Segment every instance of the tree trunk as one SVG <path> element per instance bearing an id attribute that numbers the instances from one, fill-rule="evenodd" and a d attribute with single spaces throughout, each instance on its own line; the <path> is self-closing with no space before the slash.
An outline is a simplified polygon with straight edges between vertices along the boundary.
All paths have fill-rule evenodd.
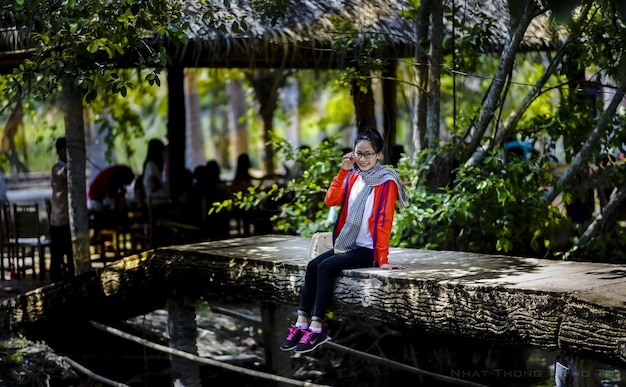
<path id="1" fill-rule="evenodd" d="M 413 151 L 418 152 L 425 148 L 427 119 L 428 95 L 426 91 L 427 89 L 429 72 L 428 67 L 429 59 L 426 51 L 422 48 L 421 43 L 428 40 L 428 35 L 429 21 L 431 10 L 430 0 L 426 0 L 420 3 L 416 17 L 416 30 L 417 32 L 416 41 L 420 43 L 415 54 L 416 60 L 416 70 L 417 97 L 415 100 L 413 138 Z"/>
<path id="2" fill-rule="evenodd" d="M 425 41 L 428 37 L 429 19 L 432 19 L 432 33 L 428 56 L 422 48 L 416 53 L 419 94 L 417 110 L 417 137 L 414 133 L 414 144 L 421 146 L 415 150 L 426 149 L 431 150 L 431 154 L 435 156 L 431 163 L 432 167 L 426 171 L 426 178 L 429 189 L 433 191 L 447 184 L 455 159 L 454 154 L 442 157 L 437 150 L 439 146 L 440 104 L 441 66 L 443 62 L 443 42 L 444 32 L 442 3 L 435 1 L 424 1 L 418 10 L 417 23 L 420 42 Z"/>
<path id="3" fill-rule="evenodd" d="M 284 107 L 287 117 L 287 124 L 285 134 L 285 138 L 292 146 L 297 147 L 301 146 L 300 129 L 299 100 L 300 87 L 297 79 L 293 79 L 285 88 L 283 101 Z"/>
<path id="4" fill-rule="evenodd" d="M 495 256 L 463 252 L 413 249 L 393 249 L 389 259 L 408 268 L 403 273 L 370 269 L 346 270 L 337 277 L 330 309 L 338 316 L 346 315 L 380 321 L 403 329 L 493 341 L 587 354 L 621 364 L 626 362 L 626 350 L 623 344 L 626 333 L 626 309 L 623 302 L 622 278 L 615 273 L 615 265 L 571 262 L 543 259 Z M 59 283 L 20 295 L 13 301 L 0 304 L 0 330 L 44 332 L 56 322 L 99 320 L 109 321 L 122 320 L 161 308 L 173 296 L 196 300 L 213 295 L 226 294 L 234 297 L 291 306 L 291 312 L 273 316 L 283 335 L 298 306 L 298 293 L 303 281 L 311 239 L 273 235 L 197 244 L 165 247 L 135 256 L 127 257 L 100 270 L 77 276 L 70 285 Z M 182 319 L 190 311 L 180 310 Z M 280 335 L 268 340 L 280 342 Z M 180 323 L 193 324 L 189 319 Z"/>
<path id="5" fill-rule="evenodd" d="M 472 165 L 477 165 L 483 156 L 475 154 L 493 120 L 496 110 L 502 102 L 502 94 L 506 83 L 510 76 L 515 60 L 516 53 L 523 39 L 525 33 L 532 20 L 537 16 L 539 10 L 534 0 L 527 0 L 523 13 L 511 36 L 507 39 L 500 58 L 500 63 L 489 88 L 485 99 L 485 103 L 481 110 L 476 123 L 471 129 L 471 135 L 465 151 L 461 149 L 466 145 L 462 142 L 458 142 L 454 154 L 465 154 L 461 161 L 466 160 Z"/>
<path id="6" fill-rule="evenodd" d="M 177 201 L 185 186 L 184 181 L 186 138 L 185 140 L 186 114 L 184 86 L 184 72 L 182 67 L 176 66 L 170 66 L 167 71 L 168 93 L 168 112 L 167 135 L 169 143 L 168 146 L 168 152 L 166 165 L 167 169 L 165 173 L 166 177 L 166 183 L 169 185 L 170 197 Z"/>
<path id="7" fill-rule="evenodd" d="M 85 109 L 85 148 L 90 156 L 90 163 L 86 165 L 87 170 L 86 174 L 89 186 L 97 174 L 109 164 L 105 156 L 107 152 L 107 145 L 105 141 L 96 141 L 96 139 L 109 136 L 112 134 L 106 129 L 102 129 L 101 124 L 96 121 L 92 126 L 90 123 L 88 110 Z M 110 124 L 113 120 L 110 114 L 102 114 Z"/>
<path id="8" fill-rule="evenodd" d="M 429 6 L 432 22 L 429 61 L 429 65 L 427 68 L 428 76 L 426 84 L 427 85 L 425 114 L 426 118 L 423 148 L 431 150 L 433 155 L 438 155 L 439 142 L 440 99 L 441 69 L 443 62 L 443 48 L 442 50 L 444 32 L 443 19 L 443 10 L 441 2 L 437 1 L 432 1 Z M 446 185 L 453 167 L 454 157 L 446 156 L 448 157 L 436 157 L 429 171 L 427 180 L 429 186 L 432 191 L 436 191 L 438 188 Z"/>
<path id="9" fill-rule="evenodd" d="M 169 347 L 178 350 L 194 355 L 198 355 L 197 341 L 197 332 L 196 313 L 194 301 L 185 295 L 176 294 L 169 298 L 167 303 L 168 315 L 168 331 L 170 338 Z M 193 361 L 176 356 L 170 355 L 170 359 L 174 386 L 186 386 L 190 387 L 194 386 L 201 387 L 200 367 L 198 363 Z"/>
<path id="10" fill-rule="evenodd" d="M 211 98 L 208 108 L 208 120 L 209 118 L 208 132 L 209 158 L 215 159 L 220 166 L 228 166 L 229 164 L 228 154 L 229 140 L 229 108 L 218 98 Z"/>
<path id="11" fill-rule="evenodd" d="M 68 166 L 68 184 L 70 227 L 71 231 L 76 274 L 84 273 L 91 270 L 91 263 L 89 247 L 89 227 L 87 209 L 86 180 L 86 162 L 85 129 L 83 111 L 82 96 L 80 90 L 75 86 L 70 78 L 66 76 L 62 80 L 62 96 L 67 146 Z"/>
<path id="12" fill-rule="evenodd" d="M 547 203 L 551 203 L 562 191 L 564 187 L 571 185 L 573 180 L 579 173 L 596 150 L 601 139 L 604 135 L 609 124 L 614 118 L 616 111 L 624 97 L 626 90 L 626 78 L 624 78 L 617 88 L 609 105 L 605 110 L 601 118 L 597 123 L 593 131 L 572 162 L 570 166 L 561 176 L 555 185 L 552 190 L 548 191 L 544 197 Z"/>
<path id="13" fill-rule="evenodd" d="M 367 128 L 377 128 L 374 98 L 369 73 L 364 75 L 364 77 L 367 81 L 362 80 L 354 81 L 352 87 L 352 96 L 356 115 L 357 131 L 360 132 Z M 364 87 L 363 82 L 368 82 Z"/>
<path id="14" fill-rule="evenodd" d="M 246 102 L 245 95 L 241 81 L 237 79 L 232 79 L 228 82 L 229 110 L 229 128 L 231 143 L 232 154 L 229 156 L 231 169 L 236 166 L 236 161 L 239 155 L 245 153 L 249 153 L 248 134 L 248 130 L 245 119 L 246 111 Z"/>
<path id="15" fill-rule="evenodd" d="M 432 35 L 430 49 L 430 66 L 428 66 L 427 101 L 427 114 L 425 143 L 425 147 L 435 152 L 440 138 L 439 132 L 441 81 L 441 71 L 443 63 L 443 39 L 444 35 L 443 14 L 443 9 L 442 2 L 438 1 L 431 2 Z"/>
<path id="16" fill-rule="evenodd" d="M 626 186 L 622 186 L 615 194 L 609 202 L 593 220 L 578 240 L 577 240 L 572 249 L 573 251 L 577 247 L 583 245 L 615 224 L 620 214 L 620 209 L 626 200 Z"/>
<path id="17" fill-rule="evenodd" d="M 15 173 L 28 172 L 28 167 L 20 161 L 15 141 L 15 137 L 17 136 L 20 126 L 23 126 L 23 108 L 22 101 L 20 98 L 16 104 L 5 124 L 1 144 L 1 152 L 8 156 L 12 171 Z M 24 153 L 24 158 L 26 162 L 26 156 Z"/>
<path id="18" fill-rule="evenodd" d="M 384 153 L 386 162 L 390 161 L 396 143 L 398 110 L 397 105 L 397 85 L 396 80 L 397 62 L 392 62 L 383 69 L 382 86 L 383 129 L 386 149 Z"/>
<path id="19" fill-rule="evenodd" d="M 201 111 L 196 80 L 196 70 L 188 67 L 185 71 L 185 89 L 187 113 L 186 138 L 186 146 L 187 150 L 186 155 L 186 166 L 192 170 L 197 166 L 206 164 L 207 160 L 204 147 L 204 139 L 201 120 Z"/>
<path id="20" fill-rule="evenodd" d="M 229 112 L 228 107 L 224 108 L 218 108 L 216 111 L 216 115 L 218 111 L 222 119 L 222 126 L 214 133 L 217 133 L 217 137 L 215 137 L 213 141 L 216 147 L 216 151 L 215 155 L 218 160 L 220 165 L 228 165 L 229 149 L 230 145 L 229 134 Z"/>
<path id="21" fill-rule="evenodd" d="M 260 107 L 259 112 L 262 118 L 263 125 L 262 132 L 262 136 L 264 143 L 264 167 L 267 175 L 271 175 L 275 173 L 274 154 L 270 133 L 273 131 L 273 121 L 278 99 L 278 91 L 283 87 L 290 72 L 279 70 L 270 70 L 264 71 L 258 70 L 248 77 L 254 89 L 257 101 Z"/>

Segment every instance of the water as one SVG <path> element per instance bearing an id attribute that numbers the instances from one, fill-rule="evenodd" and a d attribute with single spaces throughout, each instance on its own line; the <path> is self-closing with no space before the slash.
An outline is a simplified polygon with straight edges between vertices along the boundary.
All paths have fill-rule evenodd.
<path id="1" fill-rule="evenodd" d="M 440 378 L 398 370 L 336 349 L 330 345 L 324 345 L 312 353 L 299 356 L 284 356 L 291 372 L 284 377 L 341 387 L 420 386 L 453 386 L 446 379 L 460 379 L 487 386 L 533 387 L 554 386 L 554 366 L 561 352 L 503 344 L 470 338 L 451 337 L 424 332 L 395 330 L 376 322 L 348 318 L 328 321 L 328 329 L 335 343 L 440 375 Z M 70 353 L 72 357 L 98 373 L 131 386 L 170 386 L 171 380 L 168 355 L 110 335 L 91 327 L 68 327 L 64 328 L 71 336 L 58 341 L 60 330 L 56 330 L 54 342 Z M 197 342 L 199 355 L 215 357 L 233 355 L 244 355 L 240 365 L 266 373 L 263 363 L 263 337 L 259 327 L 250 327 L 250 323 L 204 309 L 198 308 L 197 322 L 199 330 Z M 607 364 L 599 360 L 580 358 L 577 364 L 580 386 L 626 386 L 623 380 L 625 369 Z M 167 346 L 167 311 L 160 310 L 129 320 L 119 329 Z M 234 385 L 232 381 L 237 380 L 237 386 L 271 386 L 267 380 L 250 377 L 210 366 L 200 366 L 204 386 Z M 237 303 L 228 306 L 242 313 L 258 312 L 257 308 L 249 303 Z"/>

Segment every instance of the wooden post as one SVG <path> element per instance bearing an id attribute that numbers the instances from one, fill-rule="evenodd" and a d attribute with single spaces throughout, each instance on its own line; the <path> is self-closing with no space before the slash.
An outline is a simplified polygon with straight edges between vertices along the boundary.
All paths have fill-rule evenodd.
<path id="1" fill-rule="evenodd" d="M 262 302 L 261 307 L 262 327 L 265 346 L 265 356 L 267 369 L 278 375 L 284 376 L 288 376 L 293 372 L 290 358 L 293 353 L 282 351 L 279 348 L 288 333 L 291 321 L 288 316 L 295 318 L 295 307 L 282 304 L 276 304 L 268 302 Z"/>
<path id="2" fill-rule="evenodd" d="M 195 305 L 191 301 L 188 296 L 174 296 L 168 299 L 168 331 L 170 338 L 170 348 L 186 352 L 194 355 L 198 355 L 196 340 L 197 338 L 197 329 Z M 192 386 L 202 386 L 199 368 L 199 363 L 176 356 L 170 356 L 172 372 L 173 385 Z"/>
<path id="3" fill-rule="evenodd" d="M 377 129 L 375 103 L 372 90 L 369 71 L 360 70 L 363 75 L 365 80 L 359 81 L 353 81 L 352 88 L 352 97 L 355 110 L 357 127 L 357 132 L 362 132 L 364 129 L 369 127 Z M 362 90 L 364 87 L 365 91 Z"/>
<path id="4" fill-rule="evenodd" d="M 397 66 L 397 62 L 392 62 L 385 66 L 383 70 L 382 88 L 383 98 L 382 104 L 383 110 L 383 135 L 385 142 L 384 156 L 387 163 L 392 160 L 393 150 L 396 143 L 397 124 L 398 110 L 396 98 L 397 92 L 396 74 Z"/>
<path id="5" fill-rule="evenodd" d="M 169 184 L 170 196 L 173 200 L 177 201 L 181 193 L 183 193 L 184 184 L 183 180 L 185 168 L 186 140 L 186 122 L 187 118 L 186 114 L 184 80 L 184 68 L 181 66 L 173 65 L 168 67 L 167 77 L 169 98 L 168 107 L 168 117 L 167 130 L 168 146 L 166 179 Z"/>
<path id="6" fill-rule="evenodd" d="M 591 387 L 601 385 L 603 379 L 607 378 L 606 374 L 607 370 L 602 367 L 600 362 L 595 362 L 577 355 L 571 354 L 567 354 L 559 357 L 555 363 L 554 373 L 555 372 L 554 382 L 555 387 Z"/>

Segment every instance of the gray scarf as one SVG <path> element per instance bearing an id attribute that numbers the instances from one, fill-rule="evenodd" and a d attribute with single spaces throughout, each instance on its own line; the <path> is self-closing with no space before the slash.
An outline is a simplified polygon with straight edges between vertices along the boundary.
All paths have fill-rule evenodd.
<path id="1" fill-rule="evenodd" d="M 398 188 L 398 197 L 401 208 L 405 208 L 407 204 L 405 191 L 397 173 L 394 169 L 384 166 L 377 162 L 374 167 L 366 171 L 356 171 L 365 182 L 365 186 L 357 195 L 353 204 L 349 207 L 346 221 L 335 242 L 334 249 L 335 254 L 344 253 L 353 249 L 360 227 L 365 209 L 365 205 L 368 197 L 375 186 L 385 183 L 386 181 L 393 180 Z"/>

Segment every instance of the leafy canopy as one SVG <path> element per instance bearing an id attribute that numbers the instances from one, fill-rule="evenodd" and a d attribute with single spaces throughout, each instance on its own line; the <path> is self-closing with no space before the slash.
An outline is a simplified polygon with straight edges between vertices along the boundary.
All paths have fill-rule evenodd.
<path id="1" fill-rule="evenodd" d="M 31 56 L 15 72 L 10 89 L 18 95 L 28 91 L 44 98 L 57 89 L 58 81 L 65 76 L 70 77 L 82 91 L 88 102 L 94 100 L 98 93 L 119 93 L 124 97 L 132 84 L 119 74 L 117 68 L 134 67 L 141 70 L 149 69 L 144 78 L 149 84 L 159 84 L 158 74 L 167 64 L 167 53 L 165 47 L 156 45 L 151 47 L 145 42 L 156 42 L 161 38 L 165 38 L 175 44 L 186 43 L 186 38 L 182 2 L 162 0 L 145 1 L 125 0 L 109 1 L 89 0 L 77 1 L 73 0 L 63 1 L 18 0 L 12 4 L 11 11 L 17 27 L 29 31 L 31 40 Z"/>

